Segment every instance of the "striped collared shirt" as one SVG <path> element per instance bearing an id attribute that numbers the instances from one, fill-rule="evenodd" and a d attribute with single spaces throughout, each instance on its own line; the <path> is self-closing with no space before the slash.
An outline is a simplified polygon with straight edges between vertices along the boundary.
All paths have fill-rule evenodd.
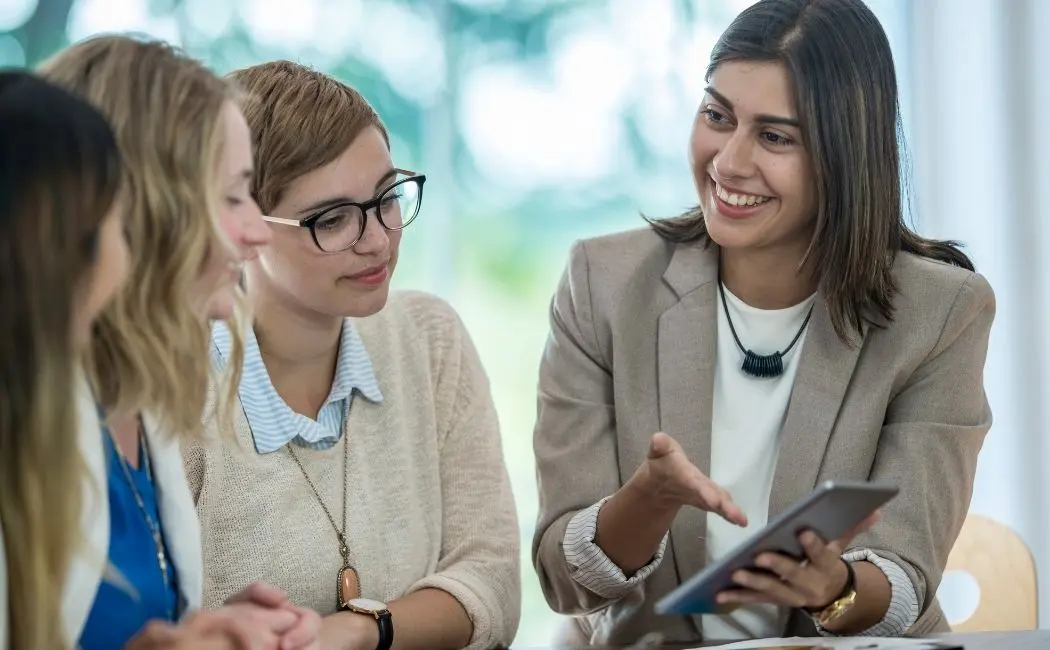
<path id="1" fill-rule="evenodd" d="M 357 392 L 373 403 L 381 403 L 383 398 L 366 348 L 351 320 L 344 318 L 335 373 L 330 392 L 319 412 L 316 420 L 295 412 L 279 395 L 273 385 L 261 356 L 256 336 L 250 327 L 245 333 L 245 348 L 243 373 L 238 390 L 243 409 L 251 429 L 256 450 L 261 454 L 277 451 L 290 442 L 315 449 L 328 449 L 340 440 L 344 427 L 344 419 Z M 214 358 L 218 364 L 223 364 L 233 342 L 227 325 L 221 321 L 215 323 L 212 330 Z"/>

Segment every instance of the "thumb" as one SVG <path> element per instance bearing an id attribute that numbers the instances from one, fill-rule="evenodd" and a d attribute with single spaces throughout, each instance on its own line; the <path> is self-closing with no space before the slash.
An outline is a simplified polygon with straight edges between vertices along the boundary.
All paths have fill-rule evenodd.
<path id="1" fill-rule="evenodd" d="M 652 436 L 647 457 L 651 460 L 659 459 L 668 455 L 674 451 L 675 444 L 672 438 L 664 432 L 658 432 Z"/>

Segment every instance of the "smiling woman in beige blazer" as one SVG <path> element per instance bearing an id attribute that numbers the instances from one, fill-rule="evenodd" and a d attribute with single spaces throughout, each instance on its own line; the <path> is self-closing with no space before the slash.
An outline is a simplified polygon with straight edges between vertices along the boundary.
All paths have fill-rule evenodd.
<path id="1" fill-rule="evenodd" d="M 955 244 L 921 238 L 906 227 L 902 211 L 896 80 L 887 36 L 862 0 L 763 0 L 741 14 L 715 46 L 689 149 L 700 205 L 679 218 L 652 222 L 649 228 L 577 242 L 552 304 L 551 333 L 541 365 L 535 447 L 541 498 L 533 558 L 547 600 L 556 611 L 576 616 L 573 635 L 598 643 L 628 643 L 654 630 L 675 641 L 825 634 L 902 635 L 946 630 L 935 596 L 945 562 L 968 510 L 977 456 L 991 422 L 982 376 L 994 307 L 993 291 Z M 657 617 L 653 604 L 826 479 L 872 480 L 897 484 L 901 494 L 852 536 L 825 541 L 803 533 L 806 562 L 771 553 L 756 560 L 774 575 L 742 571 L 733 576 L 738 588 L 720 594 L 728 613 L 690 617 Z"/>

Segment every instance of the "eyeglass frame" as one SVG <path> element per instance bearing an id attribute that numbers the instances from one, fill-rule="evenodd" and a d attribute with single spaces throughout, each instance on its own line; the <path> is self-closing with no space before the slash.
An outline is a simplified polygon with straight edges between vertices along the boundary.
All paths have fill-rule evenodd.
<path id="1" fill-rule="evenodd" d="M 406 177 L 389 185 L 376 196 L 369 200 L 364 202 L 343 201 L 332 205 L 302 219 L 292 219 L 263 215 L 263 220 L 267 222 L 298 227 L 308 228 L 317 248 L 325 253 L 334 254 L 350 250 L 359 243 L 365 232 L 367 225 L 369 211 L 376 210 L 375 218 L 382 228 L 388 231 L 394 232 L 402 230 L 413 222 L 421 208 L 424 185 L 426 180 L 426 175 L 400 168 L 395 168 L 394 173 L 405 175 Z M 355 239 L 347 246 L 337 251 L 326 250 L 320 245 L 314 225 L 323 217 L 331 211 L 352 206 L 361 210 L 363 216 L 359 233 Z M 418 184 L 419 192 L 417 212 L 409 221 L 396 228 L 388 227 L 383 221 L 378 208 L 382 200 L 392 189 L 409 182 L 414 182 Z"/>

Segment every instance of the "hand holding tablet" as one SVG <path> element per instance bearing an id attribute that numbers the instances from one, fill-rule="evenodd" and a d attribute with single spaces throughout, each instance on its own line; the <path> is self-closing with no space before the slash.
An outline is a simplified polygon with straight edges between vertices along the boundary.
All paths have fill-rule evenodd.
<path id="1" fill-rule="evenodd" d="M 690 614 L 713 613 L 724 610 L 725 606 L 754 602 L 768 602 L 797 607 L 820 608 L 836 597 L 852 572 L 840 557 L 843 549 L 852 538 L 875 523 L 878 509 L 896 495 L 897 487 L 859 482 L 836 482 L 828 481 L 772 521 L 765 527 L 718 561 L 713 563 L 681 585 L 656 604 L 656 612 L 663 614 Z M 738 584 L 735 578 L 744 578 L 745 585 Z"/>

